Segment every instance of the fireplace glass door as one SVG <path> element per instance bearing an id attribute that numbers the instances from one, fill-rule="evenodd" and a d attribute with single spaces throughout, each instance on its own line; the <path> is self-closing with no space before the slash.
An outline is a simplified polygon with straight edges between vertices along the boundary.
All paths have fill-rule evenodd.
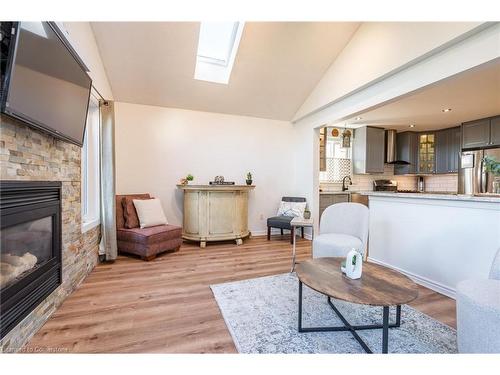
<path id="1" fill-rule="evenodd" d="M 0 281 L 0 287 L 5 288 L 14 283 L 45 264 L 53 257 L 53 230 L 52 217 L 48 216 L 43 218 L 15 225 L 2 229 L 0 233 L 0 250 L 1 258 Z"/>

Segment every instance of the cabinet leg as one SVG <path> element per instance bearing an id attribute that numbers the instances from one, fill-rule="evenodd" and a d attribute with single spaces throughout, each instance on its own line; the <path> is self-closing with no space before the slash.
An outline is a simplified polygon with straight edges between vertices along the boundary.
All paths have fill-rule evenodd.
<path id="1" fill-rule="evenodd" d="M 243 244 L 243 240 L 240 238 L 241 239 L 236 239 L 236 245 L 238 245 L 238 246 Z"/>
<path id="2" fill-rule="evenodd" d="M 206 241 L 200 241 L 200 248 L 205 248 L 206 246 Z"/>

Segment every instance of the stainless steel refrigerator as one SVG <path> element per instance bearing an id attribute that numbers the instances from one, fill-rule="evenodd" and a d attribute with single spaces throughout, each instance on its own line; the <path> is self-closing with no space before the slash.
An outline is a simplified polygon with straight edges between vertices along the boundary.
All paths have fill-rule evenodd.
<path id="1" fill-rule="evenodd" d="M 492 157 L 498 161 L 500 161 L 500 148 L 493 148 L 495 149 L 490 149 L 470 151 L 464 151 L 461 153 L 458 185 L 458 194 L 465 194 L 477 195 L 484 194 L 499 194 L 499 192 L 495 190 L 495 183 L 494 185 L 495 175 L 486 172 L 483 159 L 486 155 Z"/>

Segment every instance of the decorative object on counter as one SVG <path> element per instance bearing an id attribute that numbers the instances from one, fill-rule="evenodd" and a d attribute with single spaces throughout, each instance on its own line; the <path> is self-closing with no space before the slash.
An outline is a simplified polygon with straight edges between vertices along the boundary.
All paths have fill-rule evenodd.
<path id="1" fill-rule="evenodd" d="M 337 128 L 333 128 L 331 132 L 332 137 L 338 137 L 340 133 L 338 129 Z"/>
<path id="2" fill-rule="evenodd" d="M 214 179 L 215 180 L 208 183 L 211 185 L 235 185 L 235 182 L 227 181 L 225 181 L 224 176 L 215 176 Z"/>
<path id="3" fill-rule="evenodd" d="M 226 181 L 219 183 L 213 182 L 215 181 L 211 181 L 210 180 L 209 185 L 219 185 L 223 186 L 228 185 L 235 185 L 235 182 L 233 181 Z"/>
<path id="4" fill-rule="evenodd" d="M 246 184 L 248 185 L 252 185 L 253 180 L 252 179 L 252 175 L 249 171 L 246 176 Z"/>
<path id="5" fill-rule="evenodd" d="M 303 218 L 306 219 L 310 219 L 311 217 L 311 213 L 309 209 L 307 207 L 304 211 Z"/>
<path id="6" fill-rule="evenodd" d="M 185 178 L 181 178 L 180 180 L 180 184 L 185 185 L 189 184 L 189 182 L 194 180 L 194 177 L 190 174 L 188 174 Z"/>
<path id="7" fill-rule="evenodd" d="M 347 254 L 345 262 L 341 262 L 341 270 L 348 278 L 353 279 L 357 279 L 361 278 L 362 270 L 362 255 L 354 248 Z"/>
<path id="8" fill-rule="evenodd" d="M 495 159 L 494 157 L 490 156 L 484 156 L 483 161 L 483 162 L 485 166 L 485 171 L 489 173 L 491 173 L 496 176 L 500 176 L 500 162 Z"/>
<path id="9" fill-rule="evenodd" d="M 342 147 L 345 148 L 349 148 L 351 144 L 351 140 L 352 132 L 348 129 L 344 129 L 344 130 L 342 133 Z"/>
<path id="10" fill-rule="evenodd" d="M 493 156 L 484 156 L 483 161 L 485 168 L 485 172 L 493 174 L 494 178 L 492 182 L 492 193 L 496 194 L 500 194 L 500 162 L 496 160 Z"/>

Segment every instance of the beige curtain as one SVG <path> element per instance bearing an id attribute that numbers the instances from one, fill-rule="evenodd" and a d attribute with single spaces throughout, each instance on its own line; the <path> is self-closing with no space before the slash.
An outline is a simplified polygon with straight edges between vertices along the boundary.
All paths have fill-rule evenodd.
<path id="1" fill-rule="evenodd" d="M 114 101 L 100 100 L 101 125 L 100 128 L 100 164 L 101 182 L 100 193 L 101 215 L 101 234 L 100 253 L 105 256 L 105 261 L 112 261 L 116 259 L 117 255 L 116 225 L 115 206 L 115 166 L 114 125 L 115 121 L 114 114 Z"/>

